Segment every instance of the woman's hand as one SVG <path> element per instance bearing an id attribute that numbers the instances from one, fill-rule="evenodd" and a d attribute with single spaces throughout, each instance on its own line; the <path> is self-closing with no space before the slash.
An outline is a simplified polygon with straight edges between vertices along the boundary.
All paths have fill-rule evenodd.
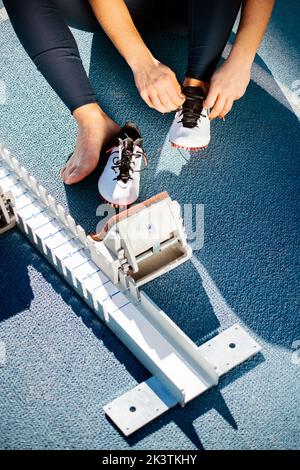
<path id="1" fill-rule="evenodd" d="M 204 107 L 211 110 L 209 116 L 211 120 L 217 117 L 224 118 L 231 109 L 235 100 L 241 98 L 244 94 L 250 81 L 251 68 L 251 64 L 246 64 L 238 61 L 230 60 L 230 56 L 225 62 L 214 74 L 211 79 L 209 90 L 208 94 L 204 102 Z"/>
<path id="2" fill-rule="evenodd" d="M 181 88 L 173 71 L 155 59 L 147 47 L 135 26 L 126 4 L 123 0 L 88 0 L 94 13 L 105 32 L 133 71 L 135 82 L 141 96 L 149 106 L 163 113 L 169 112 L 176 109 L 181 106 L 185 99 L 181 92 Z"/>
<path id="3" fill-rule="evenodd" d="M 149 107 L 153 108 L 162 113 L 166 113 L 178 109 L 183 104 L 185 97 L 181 91 L 181 87 L 174 72 L 168 67 L 164 65 L 152 57 L 148 57 L 131 66 L 134 76 L 136 86 L 142 98 Z"/>

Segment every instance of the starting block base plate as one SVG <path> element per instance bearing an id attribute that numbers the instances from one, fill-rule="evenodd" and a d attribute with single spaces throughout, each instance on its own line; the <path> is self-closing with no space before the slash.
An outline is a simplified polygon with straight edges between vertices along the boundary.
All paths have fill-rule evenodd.
<path id="1" fill-rule="evenodd" d="M 103 407 L 106 414 L 115 424 L 125 436 L 130 435 L 170 409 L 178 404 L 178 400 L 166 390 L 158 379 L 153 376 Z M 239 324 L 235 324 L 219 334 L 199 347 L 199 350 L 206 360 L 213 364 L 219 376 L 224 374 L 259 352 L 261 347 Z"/>
<path id="2" fill-rule="evenodd" d="M 253 356 L 261 350 L 261 346 L 254 340 L 240 324 L 234 324 L 199 347 L 201 353 L 210 363 L 214 365 L 219 376 L 223 375 Z"/>
<path id="3" fill-rule="evenodd" d="M 115 424 L 126 437 L 130 435 L 150 422 L 176 405 L 179 401 L 171 395 L 156 377 L 152 377 L 146 381 L 143 382 L 113 401 L 103 407 L 106 414 Z"/>

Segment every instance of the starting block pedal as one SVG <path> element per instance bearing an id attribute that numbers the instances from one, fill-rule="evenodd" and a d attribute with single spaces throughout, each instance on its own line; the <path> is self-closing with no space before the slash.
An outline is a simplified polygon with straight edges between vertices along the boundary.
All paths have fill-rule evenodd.
<path id="1" fill-rule="evenodd" d="M 163 192 L 146 201 L 131 207 L 112 217 L 105 225 L 100 233 L 93 236 L 93 240 L 102 242 L 108 250 L 114 261 L 114 265 L 118 272 L 113 274 L 113 280 L 123 281 L 128 285 L 129 280 L 133 280 L 138 287 L 173 269 L 190 258 L 193 251 L 187 243 L 186 236 L 181 216 L 181 208 L 177 201 L 172 201 L 167 192 Z"/>
<path id="2" fill-rule="evenodd" d="M 16 220 L 13 208 L 13 196 L 11 192 L 9 191 L 5 193 L 3 191 L 0 186 L 0 235 L 14 227 L 16 224 Z"/>

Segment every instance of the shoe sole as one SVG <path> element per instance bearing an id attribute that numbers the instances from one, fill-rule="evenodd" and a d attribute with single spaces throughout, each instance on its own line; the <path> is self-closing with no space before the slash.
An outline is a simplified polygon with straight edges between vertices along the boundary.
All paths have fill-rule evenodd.
<path id="1" fill-rule="evenodd" d="M 119 204 L 113 203 L 109 201 L 102 197 L 101 193 L 100 196 L 100 197 L 103 202 L 104 203 L 116 209 L 123 208 L 127 209 L 128 208 L 133 204 L 136 202 L 137 201 L 135 201 L 131 203 L 126 205 L 122 204 Z"/>
<path id="2" fill-rule="evenodd" d="M 123 204 L 116 204 L 107 200 L 108 199 L 103 199 L 105 198 L 101 196 L 101 195 L 100 193 L 100 198 L 103 203 L 106 204 L 107 204 L 115 209 L 119 209 L 120 207 L 124 207 L 126 208 L 130 206 L 132 205 L 130 204 L 125 205 Z"/>
<path id="3" fill-rule="evenodd" d="M 208 146 L 209 144 L 205 146 L 199 147 L 189 147 L 183 146 L 176 144 L 171 141 L 168 142 L 170 142 L 172 147 L 182 149 L 189 151 L 199 151 L 204 150 L 209 147 Z"/>

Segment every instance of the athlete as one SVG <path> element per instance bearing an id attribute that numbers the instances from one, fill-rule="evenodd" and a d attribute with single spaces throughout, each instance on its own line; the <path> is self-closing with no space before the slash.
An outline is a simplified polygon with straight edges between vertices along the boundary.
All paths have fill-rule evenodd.
<path id="1" fill-rule="evenodd" d="M 56 0 L 2 0 L 16 33 L 25 49 L 38 69 L 70 110 L 78 125 L 78 132 L 74 152 L 60 174 L 65 184 L 73 184 L 82 180 L 96 168 L 102 148 L 117 137 L 113 144 L 106 168 L 99 182 L 100 193 L 108 202 L 118 205 L 120 201 L 132 203 L 138 195 L 139 176 L 141 161 L 144 156 L 139 130 L 131 123 L 122 129 L 107 115 L 98 102 L 83 66 L 75 40 L 68 26 L 92 32 L 104 31 L 131 68 L 137 89 L 147 105 L 162 113 L 176 112 L 169 136 L 172 145 L 189 149 L 199 150 L 207 146 L 210 140 L 210 122 L 217 117 L 224 118 L 231 109 L 235 100 L 243 96 L 249 83 L 251 68 L 256 52 L 265 32 L 275 0 L 190 0 L 186 2 L 163 0 Z M 187 68 L 182 85 L 171 69 L 156 58 L 143 41 L 143 31 L 155 23 L 163 4 L 167 5 L 167 15 L 181 15 L 188 8 L 189 44 L 187 54 Z M 239 25 L 233 46 L 227 60 L 217 69 L 218 63 L 239 11 L 241 11 Z"/>

